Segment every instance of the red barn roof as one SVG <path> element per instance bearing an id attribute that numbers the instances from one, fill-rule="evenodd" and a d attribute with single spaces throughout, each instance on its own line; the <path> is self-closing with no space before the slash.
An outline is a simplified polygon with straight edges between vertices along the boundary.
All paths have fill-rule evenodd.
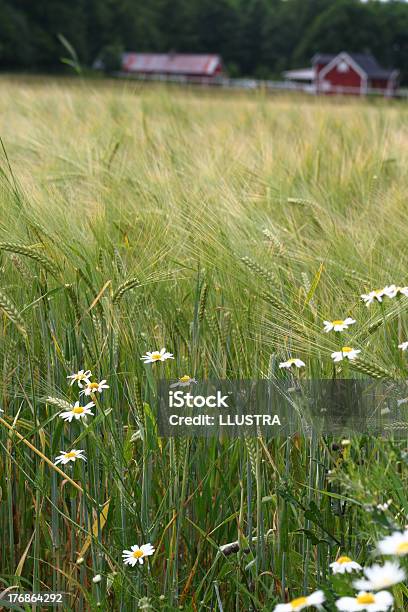
<path id="1" fill-rule="evenodd" d="M 123 54 L 122 59 L 122 69 L 127 72 L 150 74 L 192 75 L 203 76 L 212 76 L 216 73 L 220 72 L 222 68 L 222 61 L 220 55 L 210 54 L 179 54 L 171 53 L 167 54 L 139 53 L 128 52 Z"/>
<path id="2" fill-rule="evenodd" d="M 313 57 L 312 61 L 315 72 L 315 84 L 318 90 L 327 93 L 357 93 L 362 95 L 372 92 L 384 93 L 384 95 L 394 95 L 398 86 L 398 70 L 389 70 L 382 68 L 371 54 L 341 52 L 336 55 L 318 54 Z"/>
<path id="3" fill-rule="evenodd" d="M 314 55 L 312 59 L 312 64 L 327 65 L 337 58 L 341 59 L 341 56 L 346 56 L 352 60 L 356 64 L 359 69 L 363 71 L 368 78 L 375 79 L 388 79 L 395 71 L 382 68 L 374 57 L 374 56 L 368 53 L 349 53 L 344 52 L 337 54 L 323 54 L 319 53 Z"/>

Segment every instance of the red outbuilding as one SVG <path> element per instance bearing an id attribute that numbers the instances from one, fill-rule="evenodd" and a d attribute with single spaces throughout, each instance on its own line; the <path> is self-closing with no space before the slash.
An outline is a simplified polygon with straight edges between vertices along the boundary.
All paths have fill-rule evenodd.
<path id="1" fill-rule="evenodd" d="M 389 70 L 382 68 L 371 54 L 341 52 L 337 55 L 323 54 L 316 54 L 312 59 L 314 74 L 314 83 L 317 93 L 346 93 L 363 95 L 372 92 L 391 96 L 395 95 L 398 85 L 399 70 Z"/>
<path id="2" fill-rule="evenodd" d="M 165 54 L 128 52 L 123 54 L 122 59 L 122 72 L 143 76 L 203 78 L 210 79 L 222 74 L 223 68 L 221 57 L 215 54 L 183 54 L 171 53 Z"/>

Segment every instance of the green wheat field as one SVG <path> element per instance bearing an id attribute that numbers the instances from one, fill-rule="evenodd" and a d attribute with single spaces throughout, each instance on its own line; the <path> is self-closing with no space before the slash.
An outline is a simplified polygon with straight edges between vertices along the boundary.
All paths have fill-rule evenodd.
<path id="1" fill-rule="evenodd" d="M 389 610 L 408 610 L 407 564 L 408 542 L 408 435 L 309 436 L 301 432 L 288 438 L 161 438 L 155 419 L 157 383 L 163 378 L 283 380 L 347 378 L 391 381 L 407 379 L 408 354 L 399 345 L 408 340 L 408 252 L 407 248 L 408 108 L 403 102 L 238 93 L 79 80 L 1 78 L 0 85 L 0 300 L 1 322 L 0 353 L 0 592 L 65 592 L 64 610 L 294 611 L 314 603 L 323 610 Z M 342 574 L 330 566 L 336 559 L 368 568 L 379 564 L 394 576 L 366 589 L 355 588 L 352 581 L 365 579 L 360 569 Z M 324 322 L 351 317 L 355 322 L 342 332 L 324 331 Z M 175 357 L 144 364 L 143 355 L 164 348 Z M 89 382 L 106 381 L 107 388 L 88 387 L 86 382 L 67 378 L 84 369 Z M 290 358 L 302 359 L 304 366 L 279 367 Z M 378 290 L 368 307 L 360 296 Z M 344 346 L 360 351 L 355 359 L 348 359 Z M 77 401 L 93 414 L 71 411 Z M 340 351 L 341 360 L 334 363 L 331 353 Z M 22 600 L 15 609 L 33 609 Z"/>

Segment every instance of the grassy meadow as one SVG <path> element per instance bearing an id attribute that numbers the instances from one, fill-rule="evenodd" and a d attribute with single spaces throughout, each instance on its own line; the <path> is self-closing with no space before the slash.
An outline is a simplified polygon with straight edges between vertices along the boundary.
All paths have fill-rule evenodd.
<path id="1" fill-rule="evenodd" d="M 3 77 L 0 82 L 0 133 L 3 145 L 0 158 L 0 373 L 0 591 L 17 584 L 22 591 L 64 590 L 68 595 L 63 610 L 113 610 L 270 611 L 278 604 L 324 589 L 326 611 L 335 610 L 335 598 L 354 593 L 350 577 L 333 576 L 330 563 L 345 554 L 363 566 L 373 563 L 377 541 L 408 524 L 407 440 L 356 435 L 347 442 L 332 436 L 262 439 L 167 439 L 158 437 L 154 416 L 157 380 L 188 375 L 201 379 L 367 378 L 393 380 L 406 378 L 407 354 L 397 346 L 408 339 L 408 297 L 400 295 L 366 306 L 359 296 L 391 284 L 408 285 L 407 235 L 408 111 L 405 103 L 222 92 L 139 86 L 135 84 Z M 338 333 L 324 333 L 323 321 L 349 317 L 357 321 L 340 339 L 361 352 L 355 361 L 333 363 L 331 352 L 342 349 Z M 80 370 L 92 370 L 93 380 L 106 380 L 110 388 L 84 399 L 67 377 Z M 133 567 L 123 564 L 122 551 L 151 542 L 155 553 Z M 93 415 L 66 423 L 59 415 L 79 400 L 85 404 L 94 399 Z M 392 588 L 396 611 L 408 610 L 408 587 L 402 582 Z M 175 359 L 146 365 L 140 357 L 165 346 Z M 54 466 L 59 452 L 82 449 L 87 459 Z M 288 358 L 302 358 L 304 368 L 278 368 Z"/>

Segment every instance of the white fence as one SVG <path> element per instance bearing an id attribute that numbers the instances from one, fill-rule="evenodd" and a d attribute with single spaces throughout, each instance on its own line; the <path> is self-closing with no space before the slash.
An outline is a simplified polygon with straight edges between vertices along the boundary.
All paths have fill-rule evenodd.
<path id="1" fill-rule="evenodd" d="M 220 76 L 214 77 L 200 77 L 177 75 L 145 75 L 126 72 L 116 72 L 113 76 L 132 80 L 143 81 L 166 82 L 170 83 L 230 89 L 253 90 L 290 91 L 295 91 L 302 92 L 313 95 L 319 94 L 344 95 L 373 95 L 371 96 L 408 98 L 408 89 L 400 89 L 395 92 L 385 89 L 380 89 L 368 88 L 362 89 L 353 87 L 331 86 L 325 85 L 324 89 L 317 90 L 316 85 L 284 81 L 261 80 L 246 78 L 241 79 L 237 78 L 234 79 Z"/>

